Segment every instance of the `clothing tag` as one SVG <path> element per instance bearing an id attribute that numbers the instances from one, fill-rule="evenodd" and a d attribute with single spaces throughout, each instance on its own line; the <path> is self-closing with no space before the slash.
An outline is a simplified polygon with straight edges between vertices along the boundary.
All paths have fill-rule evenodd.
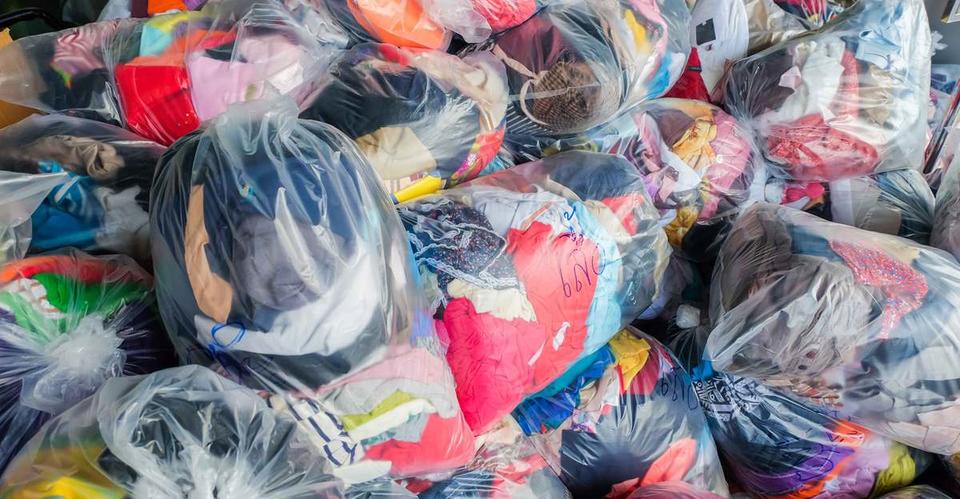
<path id="1" fill-rule="evenodd" d="M 696 26 L 696 41 L 697 45 L 702 45 L 716 40 L 716 32 L 713 19 L 712 18 Z"/>

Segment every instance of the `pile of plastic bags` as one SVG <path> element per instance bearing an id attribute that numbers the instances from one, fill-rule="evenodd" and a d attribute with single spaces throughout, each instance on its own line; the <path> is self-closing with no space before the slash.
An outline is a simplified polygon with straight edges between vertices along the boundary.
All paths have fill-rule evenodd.
<path id="1" fill-rule="evenodd" d="M 935 44 L 921 0 L 102 0 L 47 20 L 66 29 L 0 40 L 0 112 L 0 156 L 0 498 L 612 498 L 960 498 L 960 191 L 960 70 L 930 64 Z M 39 13 L 31 10 L 0 18 L 0 28 Z"/>

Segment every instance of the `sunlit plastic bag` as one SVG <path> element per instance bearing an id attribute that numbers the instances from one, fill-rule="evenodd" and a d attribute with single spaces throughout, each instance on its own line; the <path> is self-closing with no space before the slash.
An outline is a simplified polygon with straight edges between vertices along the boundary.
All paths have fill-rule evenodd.
<path id="1" fill-rule="evenodd" d="M 188 497 L 339 498 L 341 485 L 332 475 L 330 463 L 310 444 L 308 436 L 290 416 L 273 412 L 255 393 L 197 365 L 164 370 L 150 375 L 110 379 L 97 393 L 45 425 L 3 475 L 0 496 L 12 498 L 45 497 L 92 497 L 116 499 L 127 497 L 174 498 Z"/>
<path id="2" fill-rule="evenodd" d="M 928 244 L 934 219 L 934 196 L 923 175 L 916 170 L 899 170 L 829 182 L 793 182 L 782 179 L 771 179 L 766 187 L 766 201 L 802 210 L 828 220 L 876 232 L 902 236 L 922 244 Z"/>
<path id="3" fill-rule="evenodd" d="M 622 158 L 595 153 L 569 152 L 476 179 L 434 196 L 423 198 L 400 206 L 401 217 L 407 229 L 420 270 L 435 289 L 434 302 L 441 334 L 449 338 L 447 357 L 456 378 L 459 401 L 470 426 L 480 434 L 517 406 L 523 398 L 544 388 L 579 359 L 590 355 L 651 304 L 670 252 L 666 237 L 656 223 L 657 216 L 638 171 Z"/>
<path id="4" fill-rule="evenodd" d="M 323 121 L 335 126 L 354 140 L 389 188 L 401 201 L 476 177 L 495 162 L 504 136 L 504 118 L 509 99 L 503 65 L 489 53 L 479 53 L 460 59 L 455 56 L 434 51 L 408 50 L 385 44 L 365 44 L 352 49 L 334 65 L 329 81 L 302 116 Z"/>
<path id="5" fill-rule="evenodd" d="M 636 330 L 628 329 L 617 334 L 610 343 L 577 363 L 561 377 L 542 391 L 526 399 L 512 414 L 570 490 L 579 497 L 625 497 L 640 487 L 660 482 L 681 481 L 721 495 L 728 495 L 727 487 L 709 428 L 688 375 L 666 348 L 654 339 Z"/>
<path id="6" fill-rule="evenodd" d="M 551 3 L 526 22 L 502 34 L 485 46 L 506 64 L 511 102 L 508 112 L 507 138 L 510 143 L 522 144 L 542 138 L 582 132 L 610 120 L 615 114 L 638 102 L 660 96 L 670 88 L 683 70 L 689 48 L 687 36 L 689 12 L 682 0 L 564 0 Z"/>
<path id="7" fill-rule="evenodd" d="M 938 454 L 951 454 L 960 450 L 960 425 L 955 415 L 960 411 L 960 316 L 957 312 L 960 301 L 960 265 L 948 254 L 902 238 L 834 224 L 794 209 L 759 203 L 742 214 L 720 252 L 712 281 L 710 318 L 713 326 L 704 354 L 716 370 L 753 379 L 805 403 L 814 404 L 900 442 Z"/>
<path id="8" fill-rule="evenodd" d="M 183 360 L 217 365 L 244 384 L 264 391 L 275 408 L 293 413 L 311 433 L 311 440 L 327 452 L 339 477 L 352 484 L 384 476 L 406 476 L 447 471 L 462 465 L 474 454 L 473 439 L 458 407 L 451 376 L 426 309 L 402 224 L 374 173 L 352 141 L 329 125 L 298 119 L 295 105 L 289 101 L 237 105 L 206 128 L 181 140 L 161 159 L 151 199 L 151 229 L 161 314 Z"/>
<path id="9" fill-rule="evenodd" d="M 145 374 L 174 364 L 176 358 L 156 316 L 152 277 L 131 260 L 122 256 L 92 257 L 76 250 L 63 253 L 32 257 L 10 261 L 0 267 L 0 421 L 0 472 L 49 417 L 59 414 L 93 393 L 108 379 L 122 375 Z"/>
<path id="10" fill-rule="evenodd" d="M 148 197 L 156 163 L 165 148 L 118 127 L 90 120 L 59 115 L 35 115 L 0 130 L 0 170 L 15 173 L 0 178 L 4 192 L 0 206 L 12 205 L 20 194 L 21 184 L 31 180 L 49 187 L 42 203 L 29 213 L 32 229 L 31 252 L 41 252 L 66 247 L 74 247 L 87 251 L 125 254 L 144 262 L 149 262 Z"/>
<path id="11" fill-rule="evenodd" d="M 923 164 L 929 88 L 931 39 L 924 6 L 919 0 L 881 0 L 857 3 L 820 31 L 782 43 L 733 65 L 725 89 L 725 109 L 754 129 L 763 153 L 774 166 L 772 175 L 797 180 L 833 180 L 898 169 L 919 169 Z"/>
<path id="12" fill-rule="evenodd" d="M 627 159 L 643 175 L 646 187 L 661 215 L 661 221 L 672 244 L 692 254 L 704 254 L 729 222 L 742 208 L 762 199 L 766 175 L 762 157 L 756 147 L 751 132 L 717 107 L 700 101 L 681 99 L 658 99 L 640 105 L 607 124 L 582 134 L 558 139 L 546 139 L 518 150 L 527 158 L 573 149 L 591 150 L 619 155 Z"/>
<path id="13" fill-rule="evenodd" d="M 338 48 L 322 44 L 293 18 L 293 14 L 278 2 L 255 2 L 251 0 L 228 0 L 213 3 L 199 12 L 183 12 L 141 20 L 127 19 L 95 23 L 59 32 L 24 38 L 0 50 L 0 64 L 5 68 L 0 80 L 0 99 L 51 112 L 66 112 L 117 124 L 162 144 L 168 144 L 197 128 L 201 122 L 223 113 L 229 104 L 278 95 L 288 95 L 300 100 L 308 98 Z"/>

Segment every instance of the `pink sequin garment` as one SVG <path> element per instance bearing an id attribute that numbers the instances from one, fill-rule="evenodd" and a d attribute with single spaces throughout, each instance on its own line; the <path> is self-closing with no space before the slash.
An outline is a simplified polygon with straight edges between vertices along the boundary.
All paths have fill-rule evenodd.
<path id="1" fill-rule="evenodd" d="M 879 338 L 886 339 L 902 318 L 922 305 L 922 301 L 929 289 L 923 275 L 908 264 L 892 258 L 880 251 L 842 242 L 830 241 L 830 248 L 839 255 L 851 270 L 858 282 L 879 288 L 886 297 L 881 320 L 882 324 Z"/>

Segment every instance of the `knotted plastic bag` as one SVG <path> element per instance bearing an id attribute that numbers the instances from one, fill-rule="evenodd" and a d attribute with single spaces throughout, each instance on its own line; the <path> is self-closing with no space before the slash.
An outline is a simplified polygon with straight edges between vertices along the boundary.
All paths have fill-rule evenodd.
<path id="1" fill-rule="evenodd" d="M 200 366 L 185 366 L 147 375 L 111 379 L 94 395 L 48 423 L 21 453 L 3 476 L 0 495 L 11 498 L 44 496 L 120 498 L 124 497 L 181 498 L 253 497 L 262 498 L 337 498 L 343 486 L 332 476 L 330 463 L 309 442 L 309 438 L 292 417 L 272 411 L 258 395 Z"/>
<path id="2" fill-rule="evenodd" d="M 371 167 L 350 139 L 326 124 L 298 119 L 295 104 L 286 101 L 236 105 L 206 128 L 180 140 L 161 158 L 151 199 L 151 231 L 161 313 L 181 357 L 189 362 L 216 366 L 245 385 L 261 390 L 275 408 L 290 412 L 311 432 L 311 441 L 326 452 L 340 477 L 350 484 L 387 476 L 397 477 L 447 471 L 462 465 L 474 454 L 473 440 L 458 406 L 450 372 L 424 305 L 418 277 L 400 220 Z"/>

